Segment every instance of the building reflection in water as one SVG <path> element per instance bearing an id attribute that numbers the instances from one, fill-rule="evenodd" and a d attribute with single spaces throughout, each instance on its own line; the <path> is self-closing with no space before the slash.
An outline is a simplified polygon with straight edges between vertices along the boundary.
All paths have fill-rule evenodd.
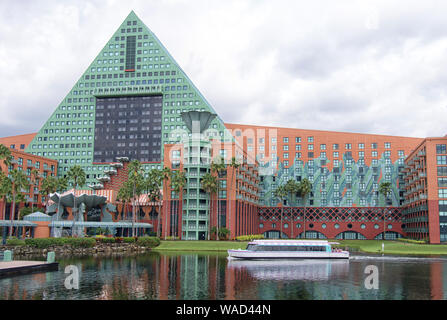
<path id="1" fill-rule="evenodd" d="M 254 278 L 262 280 L 327 280 L 332 276 L 338 277 L 336 276 L 346 275 L 349 271 L 349 260 L 276 260 L 272 261 L 264 260 L 230 260 L 227 267 L 231 270 L 239 270 L 244 269 Z"/>
<path id="2" fill-rule="evenodd" d="M 0 299 L 140 299 L 177 300 L 264 299 L 446 299 L 447 285 L 447 260 L 410 260 L 406 261 L 397 259 L 317 260 L 277 260 L 273 261 L 227 260 L 226 254 L 213 255 L 201 254 L 161 254 L 153 252 L 145 255 L 121 257 L 61 259 L 59 271 L 0 279 Z M 380 289 L 376 291 L 364 289 L 365 267 L 371 264 L 377 265 L 380 272 Z M 63 284 L 67 275 L 64 271 L 66 265 L 75 265 L 79 268 L 80 282 L 80 290 L 67 290 Z"/>

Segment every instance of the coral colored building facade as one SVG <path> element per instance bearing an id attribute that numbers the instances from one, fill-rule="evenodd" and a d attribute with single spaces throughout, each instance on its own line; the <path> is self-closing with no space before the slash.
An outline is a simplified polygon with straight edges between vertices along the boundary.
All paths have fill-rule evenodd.
<path id="1" fill-rule="evenodd" d="M 10 170 L 15 169 L 23 171 L 27 176 L 27 177 L 30 182 L 30 187 L 26 191 L 22 192 L 26 198 L 26 202 L 18 206 L 17 204 L 14 219 L 17 220 L 18 218 L 19 209 L 25 205 L 30 206 L 33 204 L 36 207 L 42 207 L 45 198 L 39 193 L 41 181 L 48 175 L 53 176 L 57 175 L 57 168 L 58 164 L 56 160 L 45 158 L 14 149 L 10 149 L 13 162 L 9 167 L 2 162 L 0 162 L 1 169 L 7 176 Z M 10 219 L 11 204 L 7 202 L 6 207 L 2 198 L 0 204 L 0 220 L 5 219 Z M 39 180 L 38 185 L 32 185 L 32 177 L 31 173 L 33 169 L 36 169 L 39 173 L 41 177 Z"/>

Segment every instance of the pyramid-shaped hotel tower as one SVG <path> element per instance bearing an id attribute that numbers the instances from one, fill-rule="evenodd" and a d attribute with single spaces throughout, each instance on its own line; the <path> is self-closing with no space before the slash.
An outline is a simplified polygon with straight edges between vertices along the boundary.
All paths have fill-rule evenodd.
<path id="1" fill-rule="evenodd" d="M 187 130 L 180 113 L 193 110 L 215 112 L 210 105 L 151 30 L 132 11 L 123 22 L 65 97 L 28 146 L 26 152 L 58 160 L 59 164 L 58 174 L 62 176 L 75 164 L 81 165 L 87 173 L 87 183 L 96 182 L 96 177 L 100 176 L 105 168 L 104 164 L 115 162 L 117 157 L 126 157 L 150 164 L 149 168 L 160 166 L 163 156 L 163 144 L 178 142 L 180 132 Z M 209 127 L 215 137 L 229 137 L 221 119 L 217 116 Z"/>

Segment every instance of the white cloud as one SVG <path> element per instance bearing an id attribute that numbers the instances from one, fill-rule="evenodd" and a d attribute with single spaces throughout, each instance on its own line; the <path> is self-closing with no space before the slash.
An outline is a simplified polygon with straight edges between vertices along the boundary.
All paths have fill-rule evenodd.
<path id="1" fill-rule="evenodd" d="M 0 4 L 0 101 L 0 136 L 11 135 L 37 131 L 61 101 L 131 10 L 155 33 L 225 122 L 410 136 L 440 136 L 446 133 L 444 121 L 447 115 L 447 98 L 445 93 L 447 45 L 445 11 L 447 4 L 434 1 L 415 2 L 403 1 L 320 1 L 304 2 L 280 0 L 250 1 L 233 0 L 223 1 L 198 0 L 130 1 L 24 1 L 2 0 Z"/>

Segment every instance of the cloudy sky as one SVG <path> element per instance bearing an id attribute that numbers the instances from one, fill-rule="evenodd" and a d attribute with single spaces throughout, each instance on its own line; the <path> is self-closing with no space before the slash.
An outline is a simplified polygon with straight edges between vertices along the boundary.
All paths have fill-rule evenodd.
<path id="1" fill-rule="evenodd" d="M 384 134 L 417 137 L 447 135 L 447 1 L 364 1 L 231 0 L 90 0 L 0 0 L 0 136 L 37 132 L 100 51 L 131 10 L 154 32 L 225 122 L 298 128 Z"/>

